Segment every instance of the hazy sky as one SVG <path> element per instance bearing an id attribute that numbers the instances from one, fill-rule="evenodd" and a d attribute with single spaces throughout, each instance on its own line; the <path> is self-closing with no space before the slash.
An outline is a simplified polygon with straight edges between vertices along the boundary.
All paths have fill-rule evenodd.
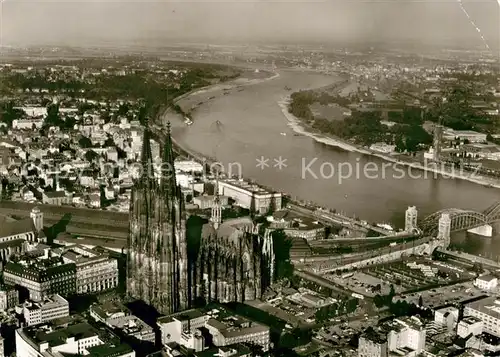
<path id="1" fill-rule="evenodd" d="M 58 43 L 62 44 L 99 43 L 105 42 L 124 43 L 150 38 L 221 42 L 233 40 L 263 40 L 276 41 L 286 40 L 301 42 L 312 39 L 321 41 L 354 40 L 381 41 L 390 40 L 419 40 L 423 42 L 441 42 L 462 44 L 481 45 L 481 38 L 460 8 L 458 0 L 363 0 L 241 1 L 171 1 L 167 0 L 145 1 L 125 1 L 21 0 L 3 0 L 1 17 L 2 41 L 5 45 Z M 491 47 L 498 49 L 500 40 L 500 6 L 497 0 L 463 0 L 463 4 Z"/>

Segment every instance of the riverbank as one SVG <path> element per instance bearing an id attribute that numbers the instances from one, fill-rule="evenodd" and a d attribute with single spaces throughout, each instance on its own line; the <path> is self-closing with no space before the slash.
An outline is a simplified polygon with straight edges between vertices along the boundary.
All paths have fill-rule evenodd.
<path id="1" fill-rule="evenodd" d="M 181 116 L 182 122 L 187 117 L 192 120 L 195 110 L 192 109 L 187 111 L 178 104 L 183 100 L 191 96 L 208 93 L 229 91 L 235 89 L 264 82 L 278 78 L 280 76 L 278 72 L 264 71 L 270 74 L 270 76 L 265 78 L 256 78 L 252 79 L 241 77 L 239 77 L 230 81 L 210 85 L 192 90 L 178 97 L 173 100 L 173 106 L 166 108 L 160 116 L 162 122 L 172 111 L 172 107 L 175 113 Z"/>
<path id="2" fill-rule="evenodd" d="M 173 100 L 173 105 L 179 105 L 179 102 L 187 97 L 205 93 L 220 91 L 227 91 L 241 87 L 253 85 L 276 79 L 280 76 L 279 72 L 265 71 L 271 75 L 265 78 L 258 78 L 252 79 L 239 77 L 228 82 L 220 83 L 195 89 L 184 94 L 178 97 Z M 216 158 L 212 158 L 197 152 L 193 151 L 186 147 L 181 146 L 172 136 L 172 141 L 177 150 L 183 154 L 186 154 L 206 164 L 211 164 L 217 162 Z M 170 107 L 165 108 L 160 116 L 160 124 L 162 125 L 167 121 L 169 121 L 169 117 L 176 116 L 180 121 L 184 122 L 184 118 L 188 113 L 184 112 L 181 107 L 179 112 Z M 249 70 L 249 68 L 242 68 Z"/>
<path id="3" fill-rule="evenodd" d="M 416 162 L 411 162 L 402 160 L 354 145 L 334 136 L 314 132 L 311 127 L 303 123 L 304 122 L 289 112 L 289 105 L 291 100 L 291 96 L 284 96 L 278 103 L 284 116 L 285 116 L 288 122 L 288 126 L 296 133 L 311 138 L 317 142 L 342 149 L 349 152 L 354 152 L 379 158 L 387 162 L 412 168 L 435 174 L 447 178 L 466 180 L 481 185 L 500 189 L 500 182 L 495 179 L 479 176 L 474 173 L 458 172 L 453 169 L 446 169 L 445 167 L 431 166 Z"/>
<path id="4" fill-rule="evenodd" d="M 195 95 L 220 91 L 229 90 L 235 89 L 235 88 L 247 86 L 265 82 L 271 80 L 278 78 L 280 76 L 278 72 L 269 72 L 272 76 L 264 78 L 257 78 L 253 79 L 245 78 L 238 78 L 233 80 L 226 83 L 222 83 L 201 88 L 196 90 L 192 92 L 187 95 L 184 95 L 178 98 L 173 102 L 176 103 L 182 99 L 187 97 L 189 95 Z"/>

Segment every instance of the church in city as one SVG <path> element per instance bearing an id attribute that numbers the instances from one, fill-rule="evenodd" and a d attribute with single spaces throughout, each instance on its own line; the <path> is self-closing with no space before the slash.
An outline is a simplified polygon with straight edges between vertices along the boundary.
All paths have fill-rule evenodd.
<path id="1" fill-rule="evenodd" d="M 155 176 L 150 141 L 150 133 L 146 122 L 143 140 L 143 146 L 141 155 L 142 173 L 136 177 L 132 191 L 130 210 L 130 225 L 128 243 L 127 266 L 127 293 L 131 297 L 152 306 L 160 313 L 169 314 L 187 309 L 189 305 L 188 282 L 188 263 L 186 233 L 186 215 L 181 192 L 175 178 L 173 149 L 169 125 L 167 129 L 167 136 L 161 161 L 171 170 L 163 172 L 159 179 Z"/>
<path id="2" fill-rule="evenodd" d="M 222 222 L 222 208 L 217 186 L 216 184 L 214 203 L 212 209 L 210 222 L 204 225 L 202 230 L 201 243 L 194 271 L 195 290 L 194 297 L 203 298 L 206 302 L 217 301 L 222 303 L 237 302 L 259 299 L 269 284 L 271 279 L 262 279 L 266 276 L 270 276 L 274 262 L 272 247 L 272 240 L 268 231 L 264 236 L 259 235 L 259 225 L 256 225 L 250 217 L 235 218 Z"/>
<path id="3" fill-rule="evenodd" d="M 163 172 L 160 178 L 154 174 L 150 142 L 150 133 L 146 122 L 141 156 L 142 174 L 135 179 L 131 197 L 127 265 L 127 292 L 130 298 L 143 301 L 163 314 L 170 314 L 190 308 L 196 298 L 208 302 L 241 302 L 260 298 L 272 279 L 274 262 L 274 254 L 270 231 L 259 235 L 259 226 L 249 217 L 244 217 L 222 221 L 222 206 L 218 191 L 218 179 L 216 186 L 210 221 L 202 227 L 200 243 L 197 256 L 189 260 L 186 222 L 187 216 L 181 191 L 176 182 L 170 124 L 167 129 L 167 136 L 161 161 L 171 168 L 171 172 Z"/>

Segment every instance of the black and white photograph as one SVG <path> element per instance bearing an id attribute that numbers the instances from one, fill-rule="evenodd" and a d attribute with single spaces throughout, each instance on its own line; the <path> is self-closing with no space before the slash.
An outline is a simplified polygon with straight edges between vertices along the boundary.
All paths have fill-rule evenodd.
<path id="1" fill-rule="evenodd" d="M 0 0 L 0 357 L 500 357 L 500 23 L 500 0 Z"/>

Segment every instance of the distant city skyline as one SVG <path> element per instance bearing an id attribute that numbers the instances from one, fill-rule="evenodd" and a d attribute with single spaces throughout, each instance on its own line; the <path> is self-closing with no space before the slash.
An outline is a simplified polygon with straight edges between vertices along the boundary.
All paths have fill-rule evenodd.
<path id="1" fill-rule="evenodd" d="M 1 45 L 102 45 L 108 43 L 123 45 L 140 42 L 146 46 L 156 45 L 152 42 L 191 41 L 220 43 L 229 42 L 271 42 L 306 43 L 310 41 L 327 43 L 344 42 L 360 43 L 403 41 L 434 45 L 485 48 L 479 34 L 462 10 L 458 0 L 445 0 L 435 1 L 391 0 L 275 1 L 271 2 L 201 1 L 180 2 L 176 1 L 137 2 L 109 1 L 82 1 L 4 0 L 1 5 L 2 18 Z M 462 1 L 464 7 L 485 38 L 492 50 L 498 52 L 500 40 L 500 6 L 496 0 L 476 1 Z"/>

